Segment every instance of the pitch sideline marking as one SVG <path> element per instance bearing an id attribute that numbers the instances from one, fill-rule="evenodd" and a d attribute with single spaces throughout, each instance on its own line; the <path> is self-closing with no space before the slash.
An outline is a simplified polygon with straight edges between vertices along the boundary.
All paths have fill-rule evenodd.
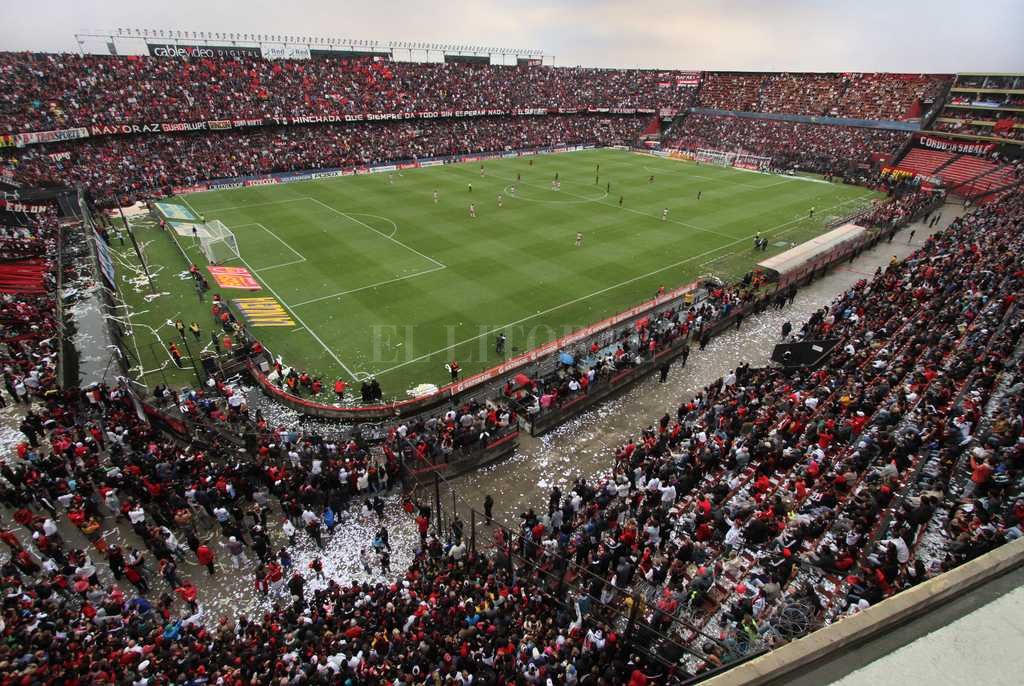
<path id="1" fill-rule="evenodd" d="M 257 279 L 261 281 L 267 289 L 292 315 L 296 322 L 308 332 L 324 349 L 333 360 L 355 381 L 360 380 L 341 360 L 333 350 L 329 347 L 324 342 L 307 323 L 304 322 L 284 299 L 280 297 L 268 282 L 263 278 L 247 263 L 245 259 L 240 257 L 241 262 L 253 272 Z M 196 210 L 182 197 L 183 202 L 195 212 Z"/>
<path id="2" fill-rule="evenodd" d="M 285 199 L 263 202 L 217 208 L 206 210 L 206 214 L 234 211 L 248 208 L 287 203 L 305 200 L 305 196 L 299 198 Z M 187 206 L 192 207 L 183 194 L 178 196 Z M 217 193 L 221 190 L 230 190 L 228 189 L 218 189 Z M 192 208 L 194 212 L 198 211 L 194 208 Z M 206 216 L 202 214 L 199 216 Z"/>
<path id="3" fill-rule="evenodd" d="M 507 194 L 511 198 L 518 200 L 543 204 L 563 205 L 570 204 L 582 204 L 590 202 L 599 202 L 608 197 L 609 193 L 605 191 L 602 196 L 595 198 L 587 198 L 584 196 L 575 196 L 569 192 L 565 194 L 581 199 L 567 201 L 563 200 L 539 200 L 520 196 L 510 192 L 511 185 L 503 187 L 503 192 Z M 522 184 L 533 187 L 537 187 L 531 184 Z"/>
<path id="4" fill-rule="evenodd" d="M 254 271 L 262 271 L 307 261 L 304 255 L 296 250 L 274 232 L 262 224 L 257 222 L 241 224 L 229 228 L 235 229 L 242 228 L 249 226 L 258 226 L 275 238 L 298 257 L 299 259 L 293 261 L 262 268 Z"/>
<path id="5" fill-rule="evenodd" d="M 320 205 L 327 209 L 363 226 L 384 238 L 433 263 L 437 266 L 443 268 L 447 266 L 435 259 L 426 255 L 419 251 L 386 234 L 359 220 L 353 216 L 335 208 L 314 197 L 308 197 L 307 199 Z"/>
<path id="6" fill-rule="evenodd" d="M 506 329 L 571 305 L 673 268 L 702 258 L 753 238 L 758 234 L 752 234 L 734 240 L 728 243 L 641 275 L 607 287 L 536 313 L 496 328 L 496 330 Z M 432 352 L 424 354 L 388 368 L 376 371 L 373 376 L 380 376 L 394 370 L 447 351 L 464 344 L 472 342 L 490 335 L 494 330 L 453 344 Z M 804 219 L 803 216 L 764 230 L 766 234 Z M 858 198 L 852 198 L 822 210 L 823 213 L 849 203 Z"/>
<path id="7" fill-rule="evenodd" d="M 558 191 L 567 195 L 581 199 L 582 201 L 591 202 L 605 206 L 629 212 L 657 220 L 662 218 L 658 215 L 650 214 L 637 210 L 608 203 L 578 195 L 565 191 Z M 671 223 L 721 237 L 731 239 L 733 236 L 687 223 L 672 219 L 666 219 L 666 223 Z M 523 182 L 517 182 L 520 185 L 537 188 L 543 188 L 545 187 Z M 495 178 L 507 181 L 512 183 L 512 180 L 506 177 L 494 175 Z"/>
<path id="8" fill-rule="evenodd" d="M 446 267 L 442 265 L 403 276 L 352 289 L 324 296 L 319 297 L 294 304 L 293 307 L 299 307 L 314 303 L 339 297 L 349 294 L 405 280 L 446 269 Z"/>

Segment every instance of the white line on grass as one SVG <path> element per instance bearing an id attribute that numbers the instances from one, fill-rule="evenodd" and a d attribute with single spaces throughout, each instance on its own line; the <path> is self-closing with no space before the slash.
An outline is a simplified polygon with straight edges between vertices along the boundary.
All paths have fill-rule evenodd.
<path id="1" fill-rule="evenodd" d="M 392 225 L 393 231 L 387 236 L 392 239 L 398 232 L 398 225 L 393 220 L 389 218 L 384 216 L 366 213 L 349 213 L 355 216 L 365 216 L 377 218 L 388 222 Z"/>
<path id="2" fill-rule="evenodd" d="M 279 200 L 224 207 L 205 210 L 205 214 L 209 214 L 247 209 L 252 207 L 256 207 L 303 201 L 307 199 L 304 196 L 299 198 L 285 199 Z M 184 196 L 178 196 L 187 206 L 192 207 L 185 198 Z M 196 212 L 195 207 L 192 211 Z"/>
<path id="3" fill-rule="evenodd" d="M 304 257 L 303 259 L 290 261 L 282 263 L 271 265 L 267 267 L 262 267 L 258 269 L 252 270 L 258 272 L 263 272 L 279 268 L 303 263 L 307 261 Z"/>
<path id="4" fill-rule="evenodd" d="M 566 195 L 590 202 L 654 219 L 661 220 L 661 216 L 646 213 L 641 211 L 611 203 L 604 202 L 583 196 L 577 195 L 567 191 L 556 191 Z M 665 219 L 665 223 L 671 223 L 703 232 L 715 235 L 719 237 L 731 239 L 733 236 L 687 223 L 672 219 Z M 515 183 L 518 185 L 539 188 L 545 187 L 520 181 Z M 495 178 L 511 182 L 513 181 L 509 178 L 496 175 L 491 175 Z"/>
<path id="5" fill-rule="evenodd" d="M 442 268 L 447 266 L 437 260 L 426 255 L 415 249 L 388 235 L 357 219 L 353 216 L 337 209 L 313 197 L 306 198 L 322 206 L 327 209 L 363 226 L 384 238 L 412 252 Z"/>
<path id="6" fill-rule="evenodd" d="M 725 176 L 718 178 L 695 174 L 682 170 L 675 170 L 654 168 L 648 165 L 642 165 L 645 170 L 654 174 L 669 174 L 681 176 L 685 178 L 699 179 L 719 183 L 725 183 L 757 190 L 768 188 L 790 182 L 792 179 L 787 178 L 775 183 L 761 186 L 733 180 Z M 739 168 L 731 168 L 734 170 L 739 170 Z"/>
<path id="7" fill-rule="evenodd" d="M 275 238 L 298 257 L 300 260 L 295 261 L 263 268 L 256 271 L 261 271 L 291 264 L 307 261 L 307 258 L 291 246 L 279 236 L 261 223 L 253 222 L 254 223 L 241 224 L 230 228 L 237 229 L 249 226 L 258 226 Z"/>
<path id="8" fill-rule="evenodd" d="M 339 297 L 349 294 L 381 286 L 406 280 L 445 269 L 446 267 L 442 265 L 404 276 L 382 281 L 372 284 L 312 299 L 294 304 L 293 307 L 298 307 Z"/>
<path id="9" fill-rule="evenodd" d="M 241 262 L 261 281 L 267 289 L 291 314 L 294 318 L 324 349 L 331 358 L 355 381 L 359 381 L 359 379 L 341 360 L 330 347 L 328 347 L 309 325 L 304 322 L 282 297 L 281 298 L 265 279 L 258 274 L 244 259 L 240 257 Z M 197 211 L 182 197 L 183 202 L 194 212 Z"/>
<path id="10" fill-rule="evenodd" d="M 373 376 L 380 376 L 413 363 L 429 358 L 452 349 L 461 345 L 475 341 L 490 335 L 495 330 L 506 329 L 607 292 L 690 262 L 697 260 L 745 241 L 753 239 L 757 233 L 736 239 L 728 243 L 641 275 L 607 287 L 506 324 L 474 337 L 466 339 L 432 352 L 411 359 L 383 370 L 376 371 Z M 800 217 L 764 230 L 765 235 L 806 218 Z M 858 198 L 852 198 L 822 210 L 823 213 L 849 203 Z"/>

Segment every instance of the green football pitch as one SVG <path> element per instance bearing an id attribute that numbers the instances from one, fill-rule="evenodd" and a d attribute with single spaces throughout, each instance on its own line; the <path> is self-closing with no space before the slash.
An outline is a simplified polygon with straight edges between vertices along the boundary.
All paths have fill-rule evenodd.
<path id="1" fill-rule="evenodd" d="M 517 354 L 653 297 L 660 285 L 670 289 L 709 273 L 735 279 L 766 257 L 820 234 L 829 222 L 869 205 L 879 195 L 861 188 L 796 177 L 783 177 L 606 149 L 493 160 L 477 162 L 384 173 L 196 193 L 174 199 L 209 220 L 218 219 L 235 233 L 241 257 L 224 265 L 249 269 L 262 290 L 212 289 L 226 299 L 264 298 L 284 311 L 272 327 L 249 322 L 249 330 L 288 365 L 321 376 L 328 391 L 338 376 L 352 382 L 375 375 L 388 398 L 405 398 L 407 390 L 421 383 L 443 384 L 448 379 L 445 363 L 456 358 L 467 375 L 499 363 L 494 340 L 499 331 L 507 335 L 506 356 Z M 173 366 L 164 347 L 178 336 L 170 321 L 198 322 L 204 333 L 187 341 L 193 355 L 211 347 L 209 302 L 199 303 L 178 245 L 201 267 L 206 264 L 191 238 L 176 239 L 147 219 L 132 223 L 152 272 L 157 295 L 149 294 L 130 244 L 112 240 L 131 326 L 135 371 L 145 384 L 195 382 L 190 371 Z M 752 250 L 756 232 L 770 240 L 767 253 Z M 557 173 L 560 189 L 551 187 Z"/>

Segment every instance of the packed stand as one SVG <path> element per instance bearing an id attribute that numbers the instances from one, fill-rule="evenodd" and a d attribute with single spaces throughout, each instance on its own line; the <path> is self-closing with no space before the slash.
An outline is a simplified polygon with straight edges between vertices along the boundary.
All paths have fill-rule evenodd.
<path id="1" fill-rule="evenodd" d="M 31 185 L 81 184 L 101 199 L 116 193 L 132 194 L 216 179 L 278 172 L 363 166 L 391 161 L 558 145 L 585 144 L 605 145 L 633 143 L 648 119 L 642 116 L 592 115 L 530 116 L 315 125 L 258 129 L 243 133 L 233 131 L 87 139 L 80 142 L 27 147 L 9 159 L 8 166 L 19 180 Z M 53 159 L 53 152 L 68 152 L 71 159 Z"/>
<path id="2" fill-rule="evenodd" d="M 376 61 L 369 58 L 268 61 L 258 57 L 175 59 L 153 57 L 23 53 L 0 53 L 0 79 L 10 86 L 0 97 L 0 132 L 13 133 L 99 125 L 360 114 L 410 113 L 452 110 L 560 108 L 637 108 L 680 107 L 688 105 L 694 88 L 675 84 L 674 72 L 531 66 L 514 67 L 459 64 Z"/>
<path id="3" fill-rule="evenodd" d="M 3 259 L 0 263 L 0 340 L 3 344 L 0 355 L 5 387 L 11 401 L 21 404 L 30 404 L 34 398 L 49 397 L 59 393 L 58 356 L 64 329 L 59 319 L 56 297 L 58 244 L 60 228 L 55 213 L 49 209 L 45 213 L 15 217 L 10 212 L 0 211 L 0 249 Z M 0 394 L 0 406 L 8 405 Z"/>
<path id="4" fill-rule="evenodd" d="M 943 570 L 1020 535 L 1024 500 L 1016 500 L 1022 473 L 1019 354 L 988 444 L 970 452 L 969 501 L 941 503 L 951 472 L 923 471 L 926 464 L 951 464 L 961 457 L 1009 355 L 1022 344 L 1017 300 L 1024 289 L 1024 271 L 1019 267 L 1024 249 L 1024 195 L 1018 194 L 954 222 L 908 258 L 855 285 L 798 329 L 782 331 L 794 340 L 838 339 L 836 350 L 820 369 L 809 371 L 739 367 L 617 449 L 615 469 L 596 483 L 579 482 L 568 494 L 554 489 L 547 509 L 525 514 L 519 537 L 522 552 L 541 568 L 565 571 L 594 597 L 611 604 L 635 590 L 647 597 L 650 625 L 684 643 L 711 636 L 702 660 L 687 660 L 695 669 L 705 669 L 791 637 L 793 607 L 804 613 L 804 630 L 876 602 L 937 572 L 909 559 L 917 538 L 940 505 L 959 512 L 947 532 Z M 925 495 L 903 500 L 922 474 L 930 475 Z M 887 522 L 892 522 L 890 538 L 881 538 Z"/>
<path id="5" fill-rule="evenodd" d="M 888 130 L 840 126 L 810 124 L 773 120 L 711 115 L 693 113 L 688 115 L 673 127 L 670 139 L 663 142 L 664 147 L 692 151 L 709 149 L 771 157 L 774 167 L 781 169 L 795 169 L 840 175 L 849 170 L 872 166 L 891 157 L 907 139 L 908 133 Z"/>
<path id="6" fill-rule="evenodd" d="M 474 554 L 457 516 L 448 531 L 432 530 L 430 508 L 404 500 L 421 541 L 411 565 L 375 584 L 324 579 L 315 561 L 299 570 L 287 552 L 298 536 L 319 547 L 341 513 L 359 506 L 373 513 L 398 480 L 397 462 L 440 425 L 473 432 L 515 417 L 498 407 L 466 405 L 434 420 L 396 425 L 380 446 L 271 424 L 223 385 L 178 396 L 163 388 L 153 395 L 215 426 L 234 421 L 232 431 L 172 440 L 141 420 L 125 387 L 31 391 L 17 457 L 0 466 L 5 639 L 0 659 L 9 682 L 309 682 L 646 684 L 703 672 L 786 638 L 777 619 L 783 609 L 799 605 L 820 622 L 863 607 L 1022 534 L 1022 403 L 1020 296 L 1024 289 L 1024 194 L 1018 193 L 976 211 L 926 240 L 916 252 L 856 284 L 784 337 L 798 340 L 838 339 L 835 351 L 819 369 L 737 368 L 616 449 L 611 473 L 563 493 L 555 488 L 543 507 L 523 513 L 519 531 L 498 535 L 492 554 Z M 272 608 L 259 616 L 206 615 L 194 575 L 214 576 L 251 552 L 257 572 L 254 593 L 266 595 Z M 948 553 L 934 570 L 913 560 L 915 545 L 944 508 L 951 514 L 936 552 Z M 131 529 L 141 547 L 109 546 L 103 532 L 118 524 Z M 229 438 L 250 423 L 256 440 L 243 461 Z M 716 314 L 733 300 L 725 288 L 712 298 Z M 385 530 L 372 543 L 382 562 L 389 547 Z M 219 531 L 222 546 L 207 544 L 207 528 Z M 778 294 L 761 304 L 783 307 Z M 633 631 L 623 617 L 635 608 Z"/>
<path id="7" fill-rule="evenodd" d="M 698 98 L 699 107 L 732 111 L 755 112 L 879 120 L 901 120 L 921 117 L 923 104 L 934 100 L 949 82 L 948 76 L 876 73 L 768 73 L 710 72 L 705 74 Z"/>

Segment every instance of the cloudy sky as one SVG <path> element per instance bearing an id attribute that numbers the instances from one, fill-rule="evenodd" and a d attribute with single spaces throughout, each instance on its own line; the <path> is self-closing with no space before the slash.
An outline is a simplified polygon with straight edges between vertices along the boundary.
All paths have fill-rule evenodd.
<path id="1" fill-rule="evenodd" d="M 73 34 L 81 30 L 126 27 L 201 31 L 272 32 L 360 39 L 427 41 L 542 49 L 561 65 L 626 66 L 707 69 L 844 70 L 931 71 L 1024 71 L 1024 0 L 934 0 L 928 3 L 917 0 L 617 0 L 475 0 L 354 2 L 350 0 L 292 0 L 284 3 L 241 0 L 32 0 L 9 5 L 0 26 L 0 50 L 77 51 Z"/>

